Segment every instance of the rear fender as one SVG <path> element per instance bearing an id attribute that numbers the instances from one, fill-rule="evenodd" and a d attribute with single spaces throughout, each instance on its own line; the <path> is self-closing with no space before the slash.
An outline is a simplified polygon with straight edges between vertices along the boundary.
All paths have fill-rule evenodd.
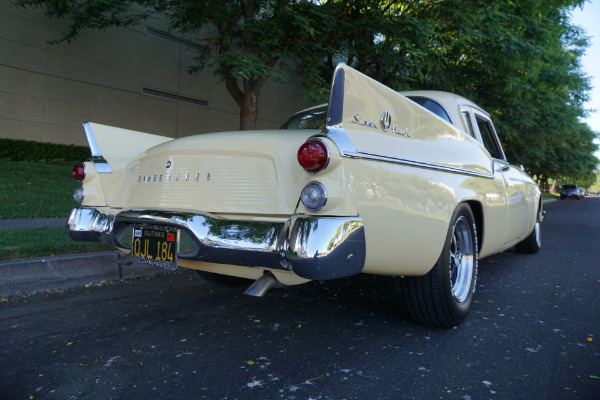
<path id="1" fill-rule="evenodd" d="M 99 205 L 110 204 L 110 199 L 121 180 L 124 171 L 129 161 L 154 146 L 172 140 L 172 138 L 136 131 L 125 129 L 89 122 L 85 122 L 83 125 L 92 155 L 91 159 L 86 163 L 87 175 L 84 185 L 84 191 L 92 191 L 93 195 L 84 200 L 84 204 L 92 205 L 88 201 L 92 201 Z"/>

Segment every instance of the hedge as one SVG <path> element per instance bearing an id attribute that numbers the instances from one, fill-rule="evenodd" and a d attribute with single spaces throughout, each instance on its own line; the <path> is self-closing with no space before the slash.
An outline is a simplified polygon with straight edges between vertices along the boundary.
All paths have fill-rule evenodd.
<path id="1" fill-rule="evenodd" d="M 4 139 L 0 138 L 0 158 L 15 161 L 48 161 L 81 162 L 91 158 L 91 153 L 89 147 L 69 145 L 56 144 L 22 140 L 8 139 Z"/>

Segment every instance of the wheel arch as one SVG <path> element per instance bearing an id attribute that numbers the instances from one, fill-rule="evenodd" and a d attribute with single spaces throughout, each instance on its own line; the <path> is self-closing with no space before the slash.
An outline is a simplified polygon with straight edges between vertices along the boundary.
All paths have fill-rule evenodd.
<path id="1" fill-rule="evenodd" d="M 478 201 L 474 200 L 465 201 L 470 208 L 473 214 L 475 221 L 477 232 L 477 251 L 479 252 L 481 248 L 483 241 L 483 234 L 484 230 L 483 228 L 484 224 L 483 207 Z"/>

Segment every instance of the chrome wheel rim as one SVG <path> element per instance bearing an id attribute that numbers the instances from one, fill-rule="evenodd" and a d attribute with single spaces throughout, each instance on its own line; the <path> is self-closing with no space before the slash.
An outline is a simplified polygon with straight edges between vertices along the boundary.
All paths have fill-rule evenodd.
<path id="1" fill-rule="evenodd" d="M 540 223 L 538 218 L 536 218 L 536 222 L 534 226 L 535 238 L 538 248 L 541 248 L 541 234 Z"/>
<path id="2" fill-rule="evenodd" d="M 460 303 L 464 303 L 468 298 L 471 291 L 471 287 L 473 278 L 474 262 L 474 257 L 473 234 L 469 223 L 465 216 L 460 216 L 454 224 L 450 241 L 449 271 L 450 275 L 451 292 L 455 300 Z"/>

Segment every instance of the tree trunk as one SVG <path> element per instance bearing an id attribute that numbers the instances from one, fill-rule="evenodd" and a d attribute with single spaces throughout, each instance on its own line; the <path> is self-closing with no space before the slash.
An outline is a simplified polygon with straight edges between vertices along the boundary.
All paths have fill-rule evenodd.
<path id="1" fill-rule="evenodd" d="M 226 82 L 226 88 L 240 108 L 239 130 L 251 130 L 255 129 L 258 115 L 258 99 L 260 91 L 269 76 L 256 80 L 243 80 L 243 86 L 244 90 L 242 91 L 235 80 L 231 79 Z"/>
<path id="2" fill-rule="evenodd" d="M 259 90 L 251 90 L 247 87 L 245 91 L 241 100 L 240 107 L 240 111 L 239 130 L 251 130 L 255 129 L 258 115 L 258 100 Z"/>

